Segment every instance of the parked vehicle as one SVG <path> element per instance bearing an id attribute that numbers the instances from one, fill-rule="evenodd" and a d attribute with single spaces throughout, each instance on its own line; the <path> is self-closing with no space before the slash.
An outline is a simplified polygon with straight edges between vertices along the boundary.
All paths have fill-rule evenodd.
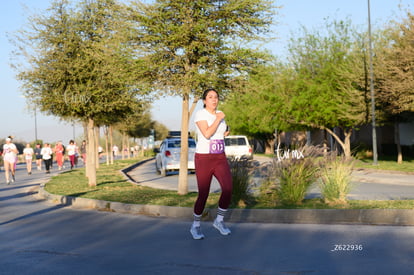
<path id="1" fill-rule="evenodd" d="M 179 171 L 180 167 L 181 140 L 179 137 L 171 137 L 167 138 L 161 143 L 160 148 L 156 155 L 156 171 L 163 176 L 166 176 L 168 172 Z M 191 173 L 195 171 L 194 157 L 196 146 L 195 140 L 190 138 L 188 141 L 188 169 Z"/>
<path id="2" fill-rule="evenodd" d="M 238 159 L 245 158 L 249 159 L 253 159 L 253 150 L 249 143 L 249 142 L 246 136 L 240 135 L 236 135 L 232 136 L 229 136 L 225 137 L 224 142 L 225 140 L 225 152 L 226 156 L 230 158 L 232 157 Z"/>

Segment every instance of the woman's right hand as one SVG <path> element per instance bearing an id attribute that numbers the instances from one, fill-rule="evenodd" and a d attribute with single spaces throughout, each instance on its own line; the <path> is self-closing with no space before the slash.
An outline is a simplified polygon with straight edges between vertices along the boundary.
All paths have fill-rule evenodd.
<path id="1" fill-rule="evenodd" d="M 225 118 L 225 114 L 223 112 L 220 112 L 216 113 L 216 119 L 219 119 L 220 121 Z"/>

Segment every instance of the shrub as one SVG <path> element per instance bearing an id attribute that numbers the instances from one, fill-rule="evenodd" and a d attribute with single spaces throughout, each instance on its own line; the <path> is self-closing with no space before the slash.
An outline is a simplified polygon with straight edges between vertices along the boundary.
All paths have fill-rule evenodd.
<path id="1" fill-rule="evenodd" d="M 277 183 L 276 179 L 272 179 L 271 177 L 267 177 L 261 184 L 259 188 L 259 193 L 258 200 L 261 205 L 266 205 L 271 208 L 276 207 L 278 203 L 277 187 Z"/>
<path id="2" fill-rule="evenodd" d="M 279 201 L 284 205 L 294 205 L 301 204 L 306 195 L 308 189 L 314 182 L 316 180 L 318 168 L 314 163 L 313 159 L 307 158 L 308 159 L 293 160 L 282 162 L 280 166 L 277 168 L 280 176 L 279 181 L 279 185 L 277 189 L 277 193 Z"/>
<path id="3" fill-rule="evenodd" d="M 241 159 L 229 158 L 228 161 L 230 166 L 232 177 L 233 184 L 233 188 L 231 206 L 232 207 L 237 206 L 242 207 L 254 204 L 254 199 L 252 194 L 251 189 L 250 181 L 252 173 L 252 168 L 250 164 L 251 162 L 246 159 Z"/>
<path id="4" fill-rule="evenodd" d="M 342 158 L 334 158 L 328 161 L 321 170 L 320 176 L 320 180 L 319 184 L 322 196 L 325 203 L 330 204 L 346 204 L 346 198 L 350 191 L 351 187 L 351 175 L 353 167 L 353 161 Z"/>
<path id="5" fill-rule="evenodd" d="M 260 188 L 260 201 L 267 201 L 271 204 L 294 205 L 298 205 L 302 203 L 310 186 L 315 182 L 318 176 L 318 156 L 323 155 L 323 153 L 320 148 L 314 147 L 304 147 L 298 150 L 301 153 L 294 156 L 302 156 L 299 158 L 293 158 L 285 153 L 283 155 L 283 159 L 280 157 L 274 159 L 272 164 L 269 168 L 269 173 L 266 180 L 262 184 Z"/>

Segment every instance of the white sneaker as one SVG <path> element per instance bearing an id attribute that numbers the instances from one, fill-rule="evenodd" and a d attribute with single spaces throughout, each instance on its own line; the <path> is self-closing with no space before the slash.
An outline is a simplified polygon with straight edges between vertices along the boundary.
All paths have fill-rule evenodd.
<path id="1" fill-rule="evenodd" d="M 213 226 L 223 235 L 227 235 L 231 234 L 231 230 L 227 227 L 225 225 L 223 221 L 220 221 L 220 222 L 216 220 L 214 220 Z"/>
<path id="2" fill-rule="evenodd" d="M 197 226 L 191 226 L 190 232 L 192 235 L 193 239 L 198 240 L 199 240 L 204 238 L 204 234 L 201 231 L 201 227 L 199 226 L 195 227 Z"/>

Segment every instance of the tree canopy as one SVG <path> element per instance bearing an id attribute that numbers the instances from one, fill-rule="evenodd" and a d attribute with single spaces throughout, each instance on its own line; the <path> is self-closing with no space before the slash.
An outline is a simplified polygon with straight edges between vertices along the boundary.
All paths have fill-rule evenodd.
<path id="1" fill-rule="evenodd" d="M 414 15 L 408 11 L 405 18 L 400 21 L 392 21 L 388 28 L 382 31 L 382 38 L 374 59 L 376 71 L 377 104 L 380 108 L 384 123 L 390 124 L 394 124 L 394 134 L 397 147 L 397 162 L 402 163 L 403 159 L 400 141 L 399 124 L 401 122 L 413 121 L 414 113 L 414 22 Z"/>
<path id="2" fill-rule="evenodd" d="M 378 55 L 377 64 L 383 66 L 378 75 L 379 89 L 378 97 L 388 112 L 392 114 L 400 114 L 404 112 L 414 112 L 414 15 L 408 12 L 406 18 L 401 22 L 393 22 L 386 35 L 387 39 L 387 44 Z"/>
<path id="3" fill-rule="evenodd" d="M 76 5 L 67 0 L 53 1 L 46 14 L 33 16 L 30 20 L 30 26 L 19 33 L 16 40 L 17 46 L 16 54 L 23 57 L 27 66 L 16 66 L 18 79 L 22 80 L 25 96 L 35 103 L 42 112 L 59 117 L 63 119 L 78 120 L 89 123 L 90 127 L 88 135 L 89 152 L 93 155 L 96 149 L 92 135 L 93 129 L 97 125 L 115 117 L 121 119 L 136 110 L 135 105 L 139 105 L 146 91 L 139 86 L 140 82 L 134 73 L 138 63 L 126 34 L 131 29 L 125 17 L 125 7 L 112 0 L 82 1 Z M 89 180 L 91 185 L 95 185 L 93 173 Z M 95 159 L 91 155 L 90 160 Z"/>
<path id="4" fill-rule="evenodd" d="M 150 4 L 145 4 L 139 0 L 132 4 L 130 20 L 139 23 L 136 32 L 132 37 L 144 63 L 142 77 L 153 84 L 153 89 L 162 95 L 179 95 L 182 99 L 181 134 L 181 150 L 179 184 L 179 195 L 188 193 L 187 175 L 188 145 L 187 141 L 189 119 L 203 90 L 210 87 L 214 87 L 224 95 L 232 90 L 232 80 L 247 71 L 256 64 L 267 58 L 268 54 L 260 50 L 253 49 L 253 42 L 257 42 L 269 32 L 275 10 L 272 5 L 272 1 L 262 0 L 245 0 L 241 1 L 231 0 L 157 0 Z M 190 98 L 195 99 L 190 107 Z"/>
<path id="5" fill-rule="evenodd" d="M 270 153 L 273 152 L 272 148 L 275 131 L 288 131 L 292 125 L 291 125 L 286 117 L 284 117 L 285 113 L 281 111 L 284 107 L 284 105 L 289 104 L 289 99 L 288 95 L 292 87 L 290 78 L 293 72 L 283 63 L 275 61 L 257 66 L 251 70 L 248 80 L 241 79 L 236 92 L 231 94 L 221 108 L 228 115 L 226 120 L 231 129 L 232 133 L 237 133 L 244 134 L 266 142 L 265 147 L 270 149 Z"/>

